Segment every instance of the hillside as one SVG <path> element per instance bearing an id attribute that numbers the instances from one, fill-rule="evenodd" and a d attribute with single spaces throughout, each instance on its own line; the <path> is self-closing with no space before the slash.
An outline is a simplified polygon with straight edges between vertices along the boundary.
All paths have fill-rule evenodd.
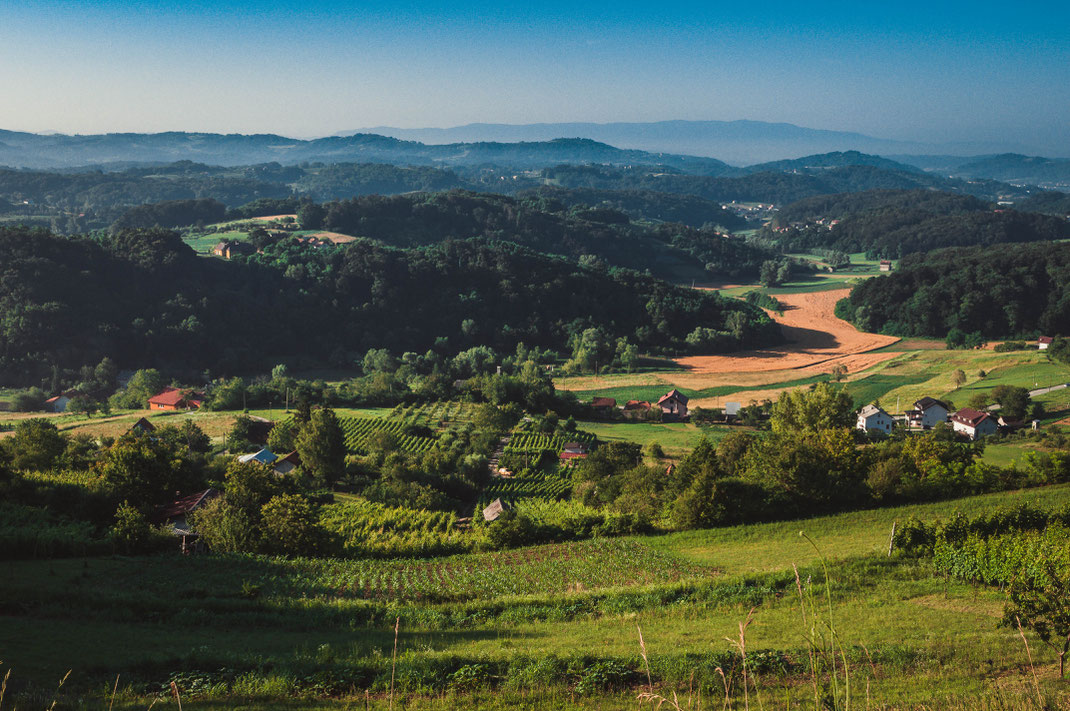
<path id="1" fill-rule="evenodd" d="M 894 273 L 857 284 L 848 298 L 838 305 L 837 314 L 864 330 L 903 336 L 923 336 L 944 339 L 952 330 L 964 334 L 977 333 L 984 339 L 1032 338 L 1039 334 L 1062 334 L 1070 332 L 1070 244 L 1038 243 L 945 249 L 903 258 Z"/>
<path id="2" fill-rule="evenodd" d="M 373 239 L 396 247 L 412 247 L 477 236 L 510 241 L 544 253 L 597 260 L 612 266 L 625 267 L 667 277 L 688 278 L 715 276 L 734 278 L 757 275 L 762 263 L 774 256 L 769 252 L 708 230 L 700 230 L 672 224 L 648 226 L 631 223 L 626 215 L 606 206 L 588 210 L 583 202 L 575 201 L 568 210 L 562 203 L 540 198 L 523 200 L 502 196 L 457 191 L 445 193 L 426 193 L 386 197 L 372 196 L 325 204 L 322 225 L 330 231 Z M 660 197 L 653 195 L 646 198 L 656 204 Z"/>
<path id="3" fill-rule="evenodd" d="M 1070 223 L 1053 216 L 993 208 L 979 200 L 970 197 L 930 191 L 877 191 L 848 196 L 826 196 L 799 202 L 784 208 L 760 234 L 761 240 L 789 252 L 802 252 L 815 249 L 832 249 L 848 253 L 865 252 L 873 257 L 893 258 L 943 247 L 1066 239 L 1070 236 Z"/>
<path id="4" fill-rule="evenodd" d="M 66 239 L 41 231 L 0 228 L 0 253 L 5 254 L 0 290 L 0 371 L 5 385 L 39 384 L 53 369 L 76 369 L 110 356 L 122 367 L 156 367 L 219 373 L 268 367 L 287 356 L 311 363 L 352 362 L 370 348 L 423 352 L 435 346 L 454 353 L 479 344 L 511 352 L 517 344 L 562 349 L 571 335 L 596 326 L 611 338 L 624 337 L 647 351 L 680 352 L 696 347 L 684 339 L 701 326 L 708 336 L 694 342 L 718 351 L 775 342 L 780 332 L 760 310 L 735 300 L 679 288 L 635 272 L 583 267 L 511 244 L 484 240 L 448 241 L 427 248 L 391 249 L 367 240 L 317 250 L 287 239 L 266 246 L 261 254 L 229 261 L 197 258 L 176 234 L 162 230 L 125 230 L 106 240 Z"/>

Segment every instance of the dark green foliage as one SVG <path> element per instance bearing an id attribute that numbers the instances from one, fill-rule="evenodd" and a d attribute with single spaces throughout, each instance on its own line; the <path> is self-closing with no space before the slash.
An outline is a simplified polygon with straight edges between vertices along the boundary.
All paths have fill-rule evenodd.
<path id="1" fill-rule="evenodd" d="M 372 196 L 325 204 L 327 212 L 324 222 L 326 229 L 378 240 L 399 247 L 435 244 L 450 239 L 462 239 L 478 236 L 506 240 L 546 253 L 566 255 L 574 259 L 593 258 L 610 265 L 669 275 L 681 262 L 699 270 L 726 275 L 756 274 L 759 263 L 771 255 L 740 240 L 730 240 L 715 233 L 671 224 L 648 227 L 630 224 L 626 218 L 588 209 L 566 211 L 562 203 L 540 197 L 523 200 L 502 196 L 455 191 L 390 197 Z"/>
<path id="2" fill-rule="evenodd" d="M 28 471 L 51 469 L 68 446 L 66 441 L 52 422 L 43 418 L 34 418 L 21 421 L 16 427 L 13 436 L 3 441 L 3 447 L 10 459 L 11 464 L 15 469 Z"/>
<path id="3" fill-rule="evenodd" d="M 103 451 L 95 469 L 101 478 L 105 489 L 114 501 L 126 501 L 141 511 L 150 511 L 154 505 L 171 500 L 176 491 L 188 492 L 200 483 L 190 465 L 173 444 L 161 439 L 128 436 L 121 438 Z"/>
<path id="4" fill-rule="evenodd" d="M 1012 338 L 1041 333 L 1064 333 L 1070 330 L 1070 245 L 1062 243 L 948 249 L 910 257 L 901 261 L 897 271 L 884 277 L 868 280 L 855 287 L 849 297 L 837 305 L 837 314 L 864 330 L 907 336 L 945 337 L 954 329 L 963 334 L 977 334 L 981 339 Z"/>
<path id="5" fill-rule="evenodd" d="M 120 232 L 105 243 L 58 238 L 42 231 L 0 228 L 0 253 L 5 254 L 5 278 L 0 289 L 0 384 L 33 384 L 52 375 L 52 366 L 76 370 L 110 355 L 121 368 L 131 365 L 219 370 L 266 368 L 290 357 L 323 358 L 385 347 L 394 352 L 426 352 L 446 333 L 455 352 L 480 344 L 512 352 L 520 341 L 539 348 L 560 347 L 572 334 L 597 325 L 613 338 L 625 337 L 644 350 L 680 352 L 685 337 L 700 324 L 726 332 L 719 348 L 750 347 L 778 341 L 780 331 L 765 315 L 738 301 L 675 287 L 631 271 L 586 269 L 509 244 L 476 240 L 442 243 L 425 249 L 397 250 L 366 242 L 315 251 L 286 239 L 247 259 L 198 260 L 174 233 L 158 230 Z M 265 322 L 287 338 L 263 338 Z"/>
<path id="6" fill-rule="evenodd" d="M 303 425 L 295 437 L 295 447 L 301 459 L 303 473 L 320 486 L 331 486 L 340 479 L 344 472 L 346 450 L 344 433 L 334 412 L 327 408 L 321 408 L 312 412 L 309 422 Z"/>
<path id="7" fill-rule="evenodd" d="M 1015 204 L 1015 208 L 1024 212 L 1034 212 L 1058 216 L 1070 215 L 1070 193 L 1050 191 L 1036 194 Z"/>
<path id="8" fill-rule="evenodd" d="M 567 208 L 592 206 L 607 207 L 626 214 L 632 218 L 678 223 L 698 228 L 708 224 L 718 226 L 728 230 L 747 229 L 749 223 L 717 202 L 690 195 L 676 194 L 643 190 L 598 190 L 583 188 L 568 189 L 545 186 L 535 190 L 518 193 L 516 197 L 526 200 L 539 200 L 542 208 L 557 212 L 555 202 Z"/>
<path id="9" fill-rule="evenodd" d="M 219 222 L 223 220 L 226 209 L 225 205 L 217 200 L 210 198 L 166 201 L 141 205 L 127 210 L 113 224 L 113 229 L 162 227 L 170 228 Z"/>
<path id="10" fill-rule="evenodd" d="M 866 252 L 872 257 L 893 258 L 943 247 L 1050 240 L 1070 237 L 1070 226 L 1062 219 L 1011 210 L 993 210 L 987 203 L 972 197 L 933 191 L 876 191 L 857 194 L 822 196 L 790 205 L 780 211 L 771 226 L 761 233 L 761 238 L 778 244 L 786 251 L 804 251 L 814 249 L 833 249 L 847 253 Z M 827 222 L 834 219 L 840 222 L 830 226 Z"/>

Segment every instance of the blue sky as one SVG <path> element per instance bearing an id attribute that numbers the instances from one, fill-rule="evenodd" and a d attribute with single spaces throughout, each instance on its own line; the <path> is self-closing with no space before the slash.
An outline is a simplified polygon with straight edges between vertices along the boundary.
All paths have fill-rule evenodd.
<path id="1" fill-rule="evenodd" d="M 0 2 L 0 128 L 76 132 L 189 130 L 317 136 L 366 126 L 450 126 L 472 122 L 643 121 L 670 119 L 756 119 L 921 141 L 1013 139 L 1034 145 L 1070 145 L 1070 3 L 867 3 L 628 3 L 474 3 L 212 2 L 44 1 Z"/>

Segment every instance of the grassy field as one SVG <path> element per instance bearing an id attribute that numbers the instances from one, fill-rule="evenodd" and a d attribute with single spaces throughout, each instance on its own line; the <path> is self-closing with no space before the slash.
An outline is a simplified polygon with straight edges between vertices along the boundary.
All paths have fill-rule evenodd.
<path id="1" fill-rule="evenodd" d="M 577 421 L 579 429 L 595 434 L 601 441 L 610 442 L 626 441 L 638 443 L 644 446 L 653 443 L 659 443 L 667 454 L 674 458 L 684 456 L 705 437 L 715 442 L 734 429 L 739 429 L 725 426 L 712 426 L 702 427 L 689 423 L 606 422 L 588 421 Z"/>
<path id="2" fill-rule="evenodd" d="M 70 668 L 67 693 L 106 696 L 118 672 L 125 692 L 117 708 L 143 708 L 174 677 L 189 708 L 329 708 L 333 702 L 308 698 L 330 694 L 364 704 L 364 687 L 373 691 L 368 704 L 385 701 L 396 618 L 401 618 L 396 687 L 413 703 L 493 708 L 484 685 L 500 683 L 502 698 L 559 699 L 595 708 L 635 708 L 635 694 L 645 682 L 636 626 L 642 630 L 656 690 L 686 690 L 691 679 L 721 704 L 714 667 L 731 661 L 739 623 L 756 607 L 747 635 L 748 654 L 783 660 L 762 672 L 759 687 L 768 705 L 793 693 L 796 702 L 806 699 L 808 679 L 792 669 L 804 655 L 805 634 L 791 566 L 799 565 L 803 583 L 823 580 L 816 549 L 797 534 L 806 531 L 831 563 L 833 624 L 847 648 L 858 708 L 866 702 L 916 704 L 920 701 L 1023 688 L 1029 681 L 1025 652 L 1015 632 L 995 626 L 1004 600 L 999 592 L 942 580 L 923 562 L 885 554 L 891 523 L 911 516 L 946 517 L 956 509 L 974 513 L 1028 501 L 1054 506 L 1070 502 L 1070 485 L 799 521 L 509 551 L 496 561 L 479 554 L 429 561 L 307 561 L 252 557 L 128 557 L 0 562 L 0 641 L 5 669 L 13 670 L 11 692 L 45 700 L 24 706 L 46 706 L 59 678 Z M 622 689 L 576 691 L 599 663 L 632 668 Z M 1053 689 L 1054 654 L 1032 641 L 1041 686 Z M 470 688 L 451 681 L 463 666 L 497 670 Z M 464 589 L 462 601 L 420 600 L 421 591 Z M 367 599 L 362 576 L 392 588 L 385 598 Z M 357 680 L 339 687 L 328 682 L 335 677 Z"/>

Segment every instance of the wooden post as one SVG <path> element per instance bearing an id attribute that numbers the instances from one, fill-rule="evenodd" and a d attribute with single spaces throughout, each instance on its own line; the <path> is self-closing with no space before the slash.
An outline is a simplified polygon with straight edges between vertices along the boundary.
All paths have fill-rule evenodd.
<path id="1" fill-rule="evenodd" d="M 888 558 L 892 555 L 894 544 L 894 540 L 896 529 L 896 523 L 897 522 L 893 521 L 893 525 L 891 530 L 891 534 L 889 539 L 888 552 Z"/>

